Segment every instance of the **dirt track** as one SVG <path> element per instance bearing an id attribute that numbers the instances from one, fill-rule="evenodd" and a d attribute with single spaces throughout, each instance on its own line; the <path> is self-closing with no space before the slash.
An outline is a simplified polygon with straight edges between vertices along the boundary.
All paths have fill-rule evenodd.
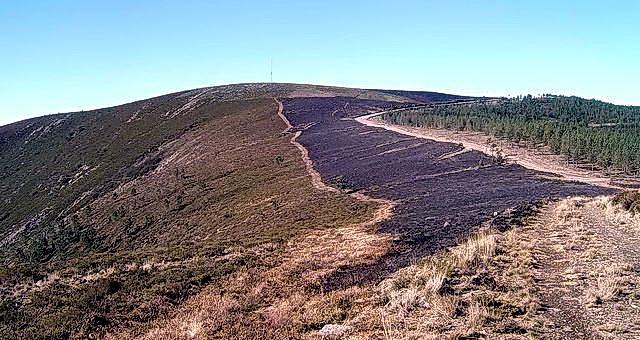
<path id="1" fill-rule="evenodd" d="M 640 264 L 640 256 L 637 245 L 640 238 L 639 219 L 611 205 L 606 197 L 586 198 L 577 197 L 554 203 L 537 216 L 536 221 L 524 227 L 521 232 L 522 241 L 531 243 L 536 264 L 533 272 L 543 312 L 554 332 L 548 338 L 561 339 L 575 338 L 636 339 L 640 336 L 640 318 L 637 301 L 640 294 L 640 275 L 637 269 Z"/>
<path id="2" fill-rule="evenodd" d="M 532 150 L 506 143 L 501 143 L 501 150 L 506 154 L 509 160 L 528 169 L 558 175 L 562 179 L 568 181 L 576 181 L 609 188 L 620 188 L 609 183 L 611 179 L 601 176 L 596 172 L 563 165 L 560 156 L 535 154 Z M 487 154 L 491 154 L 491 146 L 486 142 L 488 137 L 482 133 L 464 132 L 455 132 L 444 130 L 395 125 L 387 123 L 378 117 L 386 112 L 380 112 L 354 118 L 356 121 L 367 126 L 378 127 L 406 135 L 421 138 L 442 142 L 461 144 L 467 149 L 476 150 Z"/>
<path id="3" fill-rule="evenodd" d="M 300 151 L 307 170 L 311 178 L 312 185 L 317 189 L 322 190 L 333 192 L 337 192 L 339 191 L 335 188 L 325 184 L 322 179 L 319 173 L 314 169 L 313 164 L 311 160 L 308 155 L 308 151 L 299 143 L 295 140 L 301 135 L 301 131 L 295 131 L 293 135 L 290 140 L 291 144 L 297 147 Z M 287 127 L 287 128 L 284 132 L 290 131 L 293 127 L 289 121 L 283 113 L 283 105 L 281 101 L 277 99 L 274 99 L 278 105 L 278 110 L 277 115 L 283 120 Z"/>

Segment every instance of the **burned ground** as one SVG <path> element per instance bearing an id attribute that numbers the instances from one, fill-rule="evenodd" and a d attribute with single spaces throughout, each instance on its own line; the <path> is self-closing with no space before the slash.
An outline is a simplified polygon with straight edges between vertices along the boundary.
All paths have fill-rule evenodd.
<path id="1" fill-rule="evenodd" d="M 363 126 L 352 118 L 372 110 L 394 108 L 398 104 L 338 97 L 334 98 L 295 98 L 284 101 L 285 113 L 296 129 L 304 130 L 298 140 L 307 148 L 316 169 L 328 183 L 348 191 L 357 191 L 372 197 L 388 199 L 396 202 L 393 219 L 379 224 L 380 231 L 398 235 L 398 249 L 405 255 L 397 256 L 396 260 L 380 264 L 381 268 L 405 264 L 410 258 L 406 254 L 419 257 L 454 244 L 496 213 L 522 204 L 535 202 L 541 199 L 574 195 L 593 195 L 605 193 L 609 190 L 579 183 L 544 179 L 539 172 L 531 171 L 520 166 L 495 164 L 491 157 L 476 151 L 445 157 L 463 149 L 459 145 L 431 141 L 403 135 L 378 128 Z M 365 279 L 360 275 L 371 270 L 359 267 L 357 279 Z"/>

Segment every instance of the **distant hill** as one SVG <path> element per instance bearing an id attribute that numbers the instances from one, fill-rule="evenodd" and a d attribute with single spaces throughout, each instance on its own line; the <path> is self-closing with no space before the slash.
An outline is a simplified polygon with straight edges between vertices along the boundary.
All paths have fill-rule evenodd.
<path id="1" fill-rule="evenodd" d="M 434 92 L 415 91 L 397 90 L 373 90 L 389 94 L 405 97 L 416 101 L 422 103 L 440 102 L 447 101 L 462 101 L 472 99 L 475 97 L 456 95 Z"/>

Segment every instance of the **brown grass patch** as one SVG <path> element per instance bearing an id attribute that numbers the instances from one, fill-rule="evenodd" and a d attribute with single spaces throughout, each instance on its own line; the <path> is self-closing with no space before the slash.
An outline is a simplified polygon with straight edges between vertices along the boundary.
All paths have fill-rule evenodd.
<path id="1" fill-rule="evenodd" d="M 387 339 L 402 339 L 421 338 L 430 339 L 457 338 L 461 336 L 478 337 L 502 337 L 535 334 L 536 317 L 534 312 L 536 305 L 531 289 L 529 243 L 519 238 L 515 231 L 502 233 L 489 229 L 482 229 L 458 245 L 450 248 L 444 252 L 424 259 L 418 263 L 402 269 L 378 285 L 379 306 L 349 323 L 357 328 L 356 335 L 366 337 L 379 337 Z"/>
<path id="2" fill-rule="evenodd" d="M 385 253 L 388 249 L 390 238 L 363 230 L 356 226 L 351 229 L 346 228 L 317 232 L 293 242 L 283 254 L 289 254 L 280 265 L 270 270 L 239 272 L 191 299 L 172 317 L 158 322 L 141 338 L 149 339 L 164 338 L 168 339 L 189 337 L 190 332 L 196 332 L 201 338 L 214 337 L 249 339 L 259 337 L 282 339 L 314 335 L 326 325 L 339 324 L 358 313 L 361 304 L 372 296 L 371 288 L 355 286 L 324 293 L 322 287 L 323 280 L 339 267 L 369 263 Z M 125 333 L 124 339 L 130 335 Z"/>

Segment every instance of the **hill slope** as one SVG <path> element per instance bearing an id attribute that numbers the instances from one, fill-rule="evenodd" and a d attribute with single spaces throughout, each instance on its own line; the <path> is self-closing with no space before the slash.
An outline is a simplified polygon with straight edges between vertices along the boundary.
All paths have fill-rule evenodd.
<path id="1" fill-rule="evenodd" d="M 460 259 L 440 277 L 443 290 L 428 293 L 429 298 L 460 303 L 456 309 L 426 327 L 413 321 L 413 316 L 434 313 L 423 303 L 430 263 L 451 260 L 449 247 L 469 247 L 458 242 L 468 238 L 477 244 L 496 237 L 498 249 L 509 248 L 501 236 L 473 236 L 487 225 L 501 233 L 517 224 L 543 200 L 578 194 L 587 196 L 610 193 L 609 189 L 551 179 L 545 174 L 515 165 L 505 165 L 480 152 L 468 152 L 453 144 L 424 140 L 361 124 L 354 118 L 368 113 L 440 102 L 466 102 L 474 98 L 427 92 L 355 89 L 295 84 L 239 84 L 186 91 L 101 110 L 41 117 L 0 127 L 1 206 L 0 227 L 0 322 L 1 338 L 282 338 L 308 338 L 357 334 L 365 337 L 487 334 L 494 336 L 538 335 L 546 331 L 530 326 L 532 320 L 544 319 L 534 303 L 504 297 L 531 293 L 531 287 L 515 284 L 493 285 L 478 295 L 464 296 L 474 275 L 501 275 L 501 268 L 513 268 L 529 283 L 518 254 L 497 261 L 470 259 L 473 264 L 458 270 Z M 477 298 L 493 299 L 498 320 L 472 321 L 470 317 L 481 301 Z"/>
<path id="2" fill-rule="evenodd" d="M 0 274 L 2 300 L 0 333 L 40 338 L 86 337 L 90 334 L 104 334 L 108 329 L 137 327 L 167 313 L 182 301 L 218 279 L 238 269 L 273 265 L 281 246 L 302 231 L 345 226 L 370 219 L 374 208 L 371 203 L 358 201 L 338 192 L 325 192 L 313 188 L 298 150 L 289 143 L 290 135 L 282 132 L 287 128 L 277 115 L 276 96 L 356 96 L 408 104 L 411 99 L 374 91 L 303 85 L 273 84 L 242 84 L 181 92 L 101 110 L 45 116 L 0 127 L 1 206 L 0 227 L 0 254 L 3 264 Z"/>

